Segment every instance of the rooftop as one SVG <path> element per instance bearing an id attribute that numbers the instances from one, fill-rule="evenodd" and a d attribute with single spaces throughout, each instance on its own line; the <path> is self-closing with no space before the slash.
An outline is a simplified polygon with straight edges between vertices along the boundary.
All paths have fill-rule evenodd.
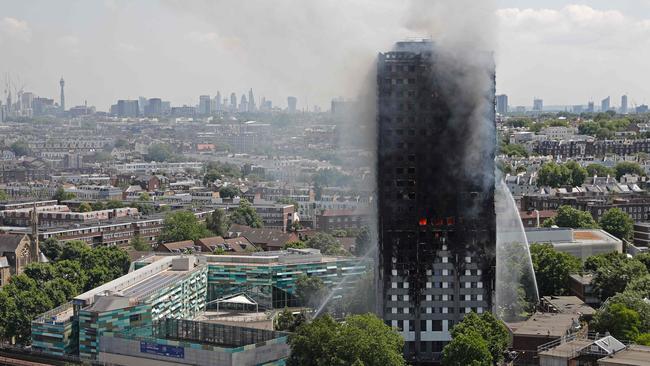
<path id="1" fill-rule="evenodd" d="M 542 303 L 547 306 L 551 310 L 559 313 L 574 314 L 587 315 L 591 315 L 595 314 L 596 310 L 586 304 L 576 296 L 544 296 L 542 299 Z"/>
<path id="2" fill-rule="evenodd" d="M 577 318 L 577 314 L 555 313 L 536 313 L 526 321 L 517 324 L 512 335 L 519 336 L 559 337 L 567 334 L 572 328 Z"/>
<path id="3" fill-rule="evenodd" d="M 153 293 L 180 280 L 198 268 L 196 258 L 192 256 L 160 256 L 158 261 L 153 261 L 148 265 L 75 297 L 72 301 L 83 306 L 91 305 L 89 310 L 100 311 L 127 306 L 131 303 L 143 300 Z M 179 263 L 184 259 L 188 260 L 184 263 Z"/>
<path id="4" fill-rule="evenodd" d="M 626 349 L 609 356 L 603 358 L 598 361 L 598 365 L 624 365 L 628 366 L 632 365 L 637 366 L 650 366 L 650 346 L 631 345 Z"/>

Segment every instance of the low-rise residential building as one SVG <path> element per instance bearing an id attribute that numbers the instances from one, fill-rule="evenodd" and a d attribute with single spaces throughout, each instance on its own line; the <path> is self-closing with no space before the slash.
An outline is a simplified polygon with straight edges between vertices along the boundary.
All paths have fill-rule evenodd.
<path id="1" fill-rule="evenodd" d="M 120 200 L 122 197 L 122 191 L 120 188 L 106 185 L 80 185 L 65 191 L 75 194 L 76 199 L 83 200 Z"/>
<path id="2" fill-rule="evenodd" d="M 519 214 L 522 221 L 523 227 L 541 227 L 545 220 L 555 217 L 557 215 L 557 211 L 553 210 L 531 210 L 529 211 L 520 211 Z"/>
<path id="3" fill-rule="evenodd" d="M 576 296 L 590 306 L 594 307 L 598 306 L 601 302 L 595 291 L 594 287 L 592 283 L 593 279 L 593 274 L 571 274 L 569 280 L 569 290 L 570 294 Z"/>
<path id="4" fill-rule="evenodd" d="M 650 247 L 650 222 L 637 222 L 634 224 L 633 239 L 634 245 L 638 247 L 646 247 L 644 248 Z"/>
<path id="5" fill-rule="evenodd" d="M 283 249 L 285 244 L 299 240 L 298 234 L 285 232 L 278 229 L 265 228 L 252 228 L 244 225 L 232 224 L 228 231 L 228 237 L 231 238 L 243 237 L 245 238 L 254 245 L 266 251 L 275 251 Z"/>
<path id="6" fill-rule="evenodd" d="M 324 210 L 321 214 L 316 216 L 316 228 L 323 231 L 330 232 L 336 230 L 356 229 L 360 229 L 368 225 L 370 218 L 370 214 L 368 210 L 359 209 L 357 210 Z"/>
<path id="7" fill-rule="evenodd" d="M 512 195 L 518 197 L 523 195 L 527 195 L 534 194 L 538 189 L 536 182 L 536 178 L 537 178 L 535 174 L 529 174 L 521 173 L 523 174 L 511 175 L 506 175 L 504 180 Z"/>

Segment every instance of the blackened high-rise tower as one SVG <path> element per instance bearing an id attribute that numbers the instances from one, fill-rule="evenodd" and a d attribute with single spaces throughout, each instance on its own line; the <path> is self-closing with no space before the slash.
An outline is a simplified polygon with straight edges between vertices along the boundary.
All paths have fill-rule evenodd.
<path id="1" fill-rule="evenodd" d="M 449 331 L 468 311 L 481 312 L 492 310 L 496 240 L 494 196 L 494 152 L 496 140 L 494 118 L 494 70 L 491 56 L 478 55 L 489 60 L 483 64 L 462 65 L 463 59 L 445 54 L 429 41 L 398 42 L 393 50 L 379 55 L 377 75 L 378 91 L 378 145 L 379 287 L 379 310 L 387 324 L 399 329 L 405 340 L 405 354 L 408 361 L 417 364 L 431 364 L 439 360 L 441 350 L 451 338 Z"/>

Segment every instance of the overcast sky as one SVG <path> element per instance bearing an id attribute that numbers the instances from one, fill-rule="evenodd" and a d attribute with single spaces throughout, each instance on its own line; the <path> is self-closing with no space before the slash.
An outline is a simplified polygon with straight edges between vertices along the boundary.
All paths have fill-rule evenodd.
<path id="1" fill-rule="evenodd" d="M 332 96 L 353 96 L 378 52 L 388 50 L 395 40 L 419 35 L 436 37 L 445 30 L 462 34 L 470 27 L 469 35 L 493 38 L 497 62 L 497 92 L 509 94 L 511 105 L 530 105 L 534 96 L 543 98 L 546 105 L 584 103 L 611 95 L 614 105 L 618 105 L 621 93 L 628 93 L 632 104 L 650 103 L 650 0 L 584 1 L 545 0 L 496 0 L 483 22 L 464 19 L 466 12 L 458 8 L 446 14 L 421 14 L 426 19 L 432 18 L 430 32 L 409 25 L 409 12 L 413 12 L 407 1 L 379 0 L 189 0 L 92 1 L 86 0 L 0 0 L 0 73 L 8 73 L 38 95 L 58 98 L 58 79 L 65 77 L 67 106 L 82 104 L 85 100 L 105 111 L 117 98 L 160 97 L 176 104 L 197 104 L 199 95 L 220 92 L 224 97 L 235 91 L 239 97 L 251 87 L 257 97 L 265 96 L 281 107 L 286 106 L 286 95 L 296 95 L 302 107 L 306 101 L 328 108 Z M 441 0 L 455 3 L 477 4 L 476 0 Z"/>

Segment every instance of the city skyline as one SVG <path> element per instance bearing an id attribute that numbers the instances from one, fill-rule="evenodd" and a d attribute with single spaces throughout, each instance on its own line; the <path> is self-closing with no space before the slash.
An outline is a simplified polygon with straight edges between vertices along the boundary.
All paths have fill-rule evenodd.
<path id="1" fill-rule="evenodd" d="M 171 1 L 148 1 L 132 4 L 108 1 L 79 7 L 72 2 L 47 3 L 35 1 L 7 4 L 5 15 L 0 20 L 0 44 L 6 51 L 1 72 L 19 76 L 30 92 L 51 98 L 58 95 L 58 79 L 62 74 L 67 81 L 66 96 L 69 107 L 87 102 L 102 111 L 119 99 L 135 99 L 139 96 L 166 98 L 176 105 L 194 104 L 197 96 L 225 90 L 244 92 L 251 86 L 261 95 L 284 105 L 289 94 L 298 97 L 299 109 L 316 104 L 324 108 L 336 96 L 355 97 L 355 86 L 366 72 L 376 49 L 387 49 L 395 38 L 428 34 L 406 25 L 399 15 L 409 11 L 406 6 L 381 1 L 369 11 L 364 1 L 341 4 L 347 11 L 345 19 L 332 23 L 337 6 L 312 5 L 302 9 L 290 0 L 271 5 L 228 5 L 233 10 L 247 11 L 255 24 L 230 26 L 233 21 L 225 19 L 224 5 L 201 1 L 181 4 Z M 547 105 L 571 105 L 589 100 L 599 101 L 609 95 L 630 95 L 630 104 L 647 104 L 650 99 L 650 83 L 643 79 L 644 44 L 650 34 L 650 6 L 623 1 L 614 5 L 603 1 L 592 1 L 585 5 L 569 1 L 517 1 L 496 1 L 496 25 L 497 93 L 510 95 L 509 105 L 529 105 L 534 96 L 542 97 Z M 277 27 L 294 8 L 305 18 L 315 12 L 322 13 L 322 20 Z M 29 11 L 34 4 L 43 9 L 48 18 Z M 609 54 L 601 54 L 602 46 L 617 50 Z M 630 55 L 623 60 L 615 56 L 622 52 Z M 274 32 L 265 31 L 272 24 Z"/>

